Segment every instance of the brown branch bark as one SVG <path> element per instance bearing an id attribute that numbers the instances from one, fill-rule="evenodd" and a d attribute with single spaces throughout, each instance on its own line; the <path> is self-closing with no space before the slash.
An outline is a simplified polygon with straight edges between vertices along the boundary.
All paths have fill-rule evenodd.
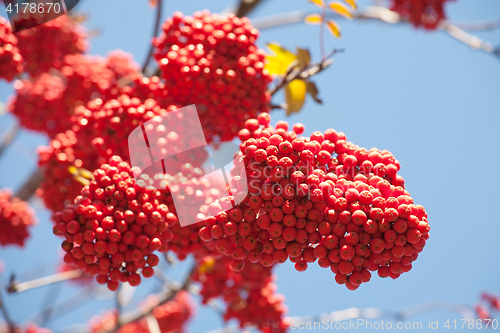
<path id="1" fill-rule="evenodd" d="M 153 34 L 153 38 L 158 36 L 160 26 L 162 9 L 163 4 L 163 0 L 158 0 L 157 8 L 154 27 Z M 144 75 L 146 71 L 153 54 L 154 46 L 153 47 L 153 42 L 151 39 L 151 42 L 147 57 L 142 67 L 142 71 Z"/>
<path id="2" fill-rule="evenodd" d="M 17 192 L 15 195 L 17 197 L 24 201 L 28 201 L 35 193 L 38 188 L 39 188 L 40 184 L 43 179 L 43 176 L 45 169 L 41 167 L 38 167 L 27 180 L 23 185 Z"/>
<path id="3" fill-rule="evenodd" d="M 271 96 L 273 95 L 282 88 L 288 83 L 296 79 L 300 79 L 304 80 L 314 75 L 315 75 L 329 67 L 333 63 L 333 59 L 331 57 L 336 53 L 344 51 L 342 50 L 334 50 L 331 54 L 327 56 L 324 60 L 318 63 L 309 66 L 302 70 L 296 67 L 294 63 L 291 64 L 287 72 L 276 86 L 270 89 L 269 92 Z"/>
<path id="4" fill-rule="evenodd" d="M 153 312 L 154 308 L 161 305 L 166 303 L 174 298 L 179 291 L 188 289 L 190 285 L 192 275 L 196 267 L 194 263 L 192 267 L 189 271 L 182 285 L 176 288 L 172 287 L 166 291 L 159 294 L 159 301 L 145 309 L 141 309 L 135 310 L 123 315 L 118 318 L 118 322 L 123 326 L 136 321 L 140 319 L 144 318 Z M 118 328 L 114 328 L 109 332 L 116 332 Z"/>
<path id="5" fill-rule="evenodd" d="M 10 333 L 15 333 L 15 325 L 11 318 L 3 300 L 1 286 L 0 288 L 0 311 L 1 311 L 7 325 Z"/>
<path id="6" fill-rule="evenodd" d="M 0 144 L 0 158 L 1 158 L 3 154 L 10 145 L 15 139 L 20 132 L 20 127 L 17 123 L 9 129 L 7 133 L 3 138 L 1 143 Z"/>
<path id="7" fill-rule="evenodd" d="M 242 17 L 246 16 L 258 5 L 263 1 L 261 0 L 239 0 L 239 3 L 234 13 L 237 17 Z"/>

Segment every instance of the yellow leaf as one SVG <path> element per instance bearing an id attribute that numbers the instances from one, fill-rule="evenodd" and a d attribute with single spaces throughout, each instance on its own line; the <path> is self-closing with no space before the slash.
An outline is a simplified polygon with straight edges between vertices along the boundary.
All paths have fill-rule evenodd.
<path id="1" fill-rule="evenodd" d="M 324 3 L 323 5 L 323 0 L 307 0 L 310 2 L 320 7 L 323 7 Z"/>
<path id="2" fill-rule="evenodd" d="M 339 27 L 335 21 L 331 20 L 327 22 L 327 26 L 330 31 L 335 37 L 340 38 L 341 36 L 341 32 Z"/>
<path id="3" fill-rule="evenodd" d="M 279 45 L 280 44 L 274 43 L 266 44 L 270 50 L 274 52 L 274 55 L 270 55 L 266 56 L 266 62 L 265 67 L 269 72 L 271 74 L 280 75 L 285 74 L 290 64 L 297 60 L 297 56 L 292 53 Z"/>
<path id="4" fill-rule="evenodd" d="M 357 8 L 356 0 L 344 0 L 350 7 L 356 10 Z"/>
<path id="5" fill-rule="evenodd" d="M 314 25 L 316 24 L 320 24 L 322 21 L 322 19 L 320 15 L 318 14 L 309 14 L 311 15 L 307 15 L 304 21 L 305 23 Z"/>
<path id="6" fill-rule="evenodd" d="M 69 166 L 68 168 L 68 172 L 73 175 L 74 179 L 78 182 L 85 186 L 89 185 L 90 181 L 94 179 L 93 174 L 92 172 L 83 168 L 78 168 L 74 166 Z"/>
<path id="7" fill-rule="evenodd" d="M 285 87 L 285 95 L 287 106 L 287 115 L 298 112 L 302 107 L 305 101 L 306 94 L 307 90 L 306 84 L 303 80 L 295 79 L 287 84 Z"/>
<path id="8" fill-rule="evenodd" d="M 342 16 L 346 18 L 351 19 L 353 18 L 353 16 L 350 9 L 345 5 L 344 4 L 337 1 L 336 1 L 329 4 L 329 8 L 333 11 Z"/>
<path id="9" fill-rule="evenodd" d="M 215 264 L 215 260 L 211 255 L 210 257 L 206 257 L 202 262 L 199 267 L 198 270 L 200 274 L 204 274 L 208 272 L 212 272 Z"/>

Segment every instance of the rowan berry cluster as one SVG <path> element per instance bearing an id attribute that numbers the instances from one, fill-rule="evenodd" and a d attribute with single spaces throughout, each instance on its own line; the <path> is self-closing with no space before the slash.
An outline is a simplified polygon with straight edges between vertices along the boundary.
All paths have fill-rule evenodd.
<path id="1" fill-rule="evenodd" d="M 185 291 L 179 291 L 173 299 L 161 305 L 155 307 L 152 312 L 157 321 L 161 333 L 184 332 L 185 326 L 194 313 L 195 307 L 192 297 Z M 91 319 L 91 333 L 107 332 L 115 327 L 117 318 L 116 312 L 109 311 L 101 317 L 95 317 Z M 146 319 L 142 319 L 122 326 L 115 332 L 120 333 L 150 333 L 149 326 Z M 150 302 L 156 304 L 157 300 L 155 296 L 150 296 L 145 302 L 144 306 L 148 306 Z"/>
<path id="2" fill-rule="evenodd" d="M 19 52 L 18 45 L 18 41 L 17 37 L 13 34 L 9 22 L 4 18 L 0 16 L 0 79 L 4 79 L 8 81 L 12 81 L 15 77 L 21 73 L 23 69 L 23 58 Z"/>
<path id="3" fill-rule="evenodd" d="M 49 71 L 31 79 L 21 80 L 16 81 L 15 85 L 16 93 L 9 103 L 8 109 L 17 117 L 22 125 L 26 128 L 47 133 L 52 138 L 57 134 L 72 128 L 71 116 L 74 112 L 75 107 L 87 104 L 91 99 L 99 97 L 104 98 L 116 97 L 120 92 L 119 88 L 120 80 L 125 77 L 135 75 L 138 70 L 138 65 L 134 63 L 129 55 L 119 51 L 114 51 L 104 58 L 80 54 L 64 56 L 58 69 L 53 68 Z"/>
<path id="4" fill-rule="evenodd" d="M 72 122 L 78 126 L 77 135 L 80 140 L 92 144 L 101 157 L 108 159 L 110 156 L 117 155 L 123 157 L 126 162 L 130 160 L 128 145 L 124 144 L 132 131 L 146 122 L 158 116 L 177 109 L 177 105 L 171 105 L 165 109 L 159 106 L 155 100 L 149 99 L 142 101 L 138 98 L 123 94 L 114 99 L 105 100 L 101 99 L 95 99 L 88 103 L 86 107 L 80 106 L 75 109 L 75 114 L 72 118 Z M 182 143 L 179 139 L 179 133 L 184 129 L 180 128 L 175 132 L 169 132 L 169 137 L 165 138 L 166 133 L 156 135 L 163 140 L 157 142 L 159 149 L 168 147 L 169 144 L 174 146 L 173 141 L 178 142 L 181 149 Z M 159 121 L 154 128 L 148 129 L 148 133 L 153 132 L 165 131 L 165 127 L 161 123 L 161 118 L 155 118 Z"/>
<path id="5" fill-rule="evenodd" d="M 24 61 L 24 70 L 34 77 L 46 72 L 51 68 L 55 68 L 60 69 L 63 65 L 63 58 L 65 55 L 83 53 L 88 47 L 87 37 L 81 26 L 77 24 L 67 15 L 62 16 L 34 28 L 23 30 L 16 34 L 19 41 L 19 49 Z M 30 16 L 30 20 L 34 18 Z"/>
<path id="6" fill-rule="evenodd" d="M 16 245 L 23 247 L 26 239 L 29 235 L 28 227 L 30 227 L 36 223 L 33 210 L 29 207 L 28 203 L 23 201 L 16 197 L 13 197 L 10 191 L 2 189 L 0 192 L 0 246 Z"/>
<path id="7" fill-rule="evenodd" d="M 440 22 L 446 19 L 446 16 L 444 10 L 444 3 L 450 0 L 391 0 L 390 9 L 400 14 L 405 19 L 412 23 L 416 27 L 422 27 L 429 30 L 433 30 L 437 28 Z"/>
<path id="8" fill-rule="evenodd" d="M 160 66 L 166 87 L 174 100 L 184 105 L 196 104 L 207 141 L 231 141 L 236 135 L 246 119 L 254 117 L 259 113 L 269 111 L 270 96 L 267 92 L 267 86 L 272 80 L 264 66 L 265 53 L 257 48 L 255 42 L 258 36 L 258 31 L 252 27 L 248 18 L 238 18 L 233 15 L 221 16 L 204 11 L 195 13 L 193 17 L 187 16 L 177 13 L 163 24 L 163 34 L 154 41 L 156 58 Z"/>
<path id="9" fill-rule="evenodd" d="M 66 237 L 61 247 L 66 251 L 64 261 L 89 274 L 95 275 L 98 283 L 107 285 L 110 290 L 116 290 L 120 281 L 137 287 L 141 281 L 141 275 L 149 279 L 154 273 L 153 267 L 159 263 L 159 257 L 152 253 L 157 250 L 166 252 L 166 244 L 173 237 L 167 221 L 168 207 L 158 202 L 159 193 L 154 189 L 146 189 L 135 182 L 130 166 L 118 156 L 112 156 L 108 164 L 104 164 L 93 172 L 94 180 L 82 189 L 81 195 L 77 197 L 72 205 L 68 205 L 63 211 L 54 214 L 54 234 Z"/>
<path id="10" fill-rule="evenodd" d="M 39 159 L 39 167 L 43 169 L 43 178 L 36 194 L 43 200 L 46 207 L 54 212 L 63 210 L 65 205 L 72 203 L 75 197 L 79 195 L 84 183 L 89 181 L 86 179 L 82 179 L 80 175 L 76 175 L 70 172 L 70 168 L 74 168 L 77 173 L 79 169 L 94 170 L 104 161 L 100 157 L 94 146 L 82 141 L 73 131 L 69 130 L 65 132 L 57 134 L 47 147 L 41 147 L 38 149 Z"/>
<path id="11" fill-rule="evenodd" d="M 309 137 L 297 137 L 304 131 L 303 124 L 295 124 L 291 131 L 287 122 L 279 121 L 274 128 L 270 124 L 270 116 L 264 112 L 256 119 L 248 119 L 238 135 L 242 141 L 240 163 L 246 170 L 236 171 L 232 183 L 232 193 L 238 196 L 243 182 L 247 182 L 249 195 L 238 207 L 229 210 L 223 201 L 210 205 L 208 209 L 214 212 L 215 218 L 207 219 L 207 226 L 200 229 L 200 238 L 207 240 L 216 239 L 216 250 L 233 258 L 232 268 L 239 271 L 244 267 L 245 259 L 268 267 L 286 261 L 289 257 L 298 271 L 305 271 L 309 263 L 317 261 L 322 268 L 331 268 L 337 282 L 346 285 L 351 291 L 357 289 L 361 283 L 370 281 L 372 271 L 377 271 L 379 276 L 396 278 L 413 268 L 411 264 L 422 250 L 429 236 L 429 227 L 425 210 L 421 205 L 414 205 L 413 200 L 404 188 L 404 180 L 398 173 L 399 163 L 390 152 L 374 148 L 367 150 L 346 141 L 345 134 L 331 129 L 323 132 L 313 132 Z M 238 174 L 247 175 L 240 178 Z"/>
<path id="12" fill-rule="evenodd" d="M 220 297 L 226 305 L 226 310 L 223 317 L 226 321 L 233 318 L 238 320 L 241 328 L 248 325 L 254 325 L 264 332 L 285 332 L 288 325 L 284 316 L 287 311 L 283 296 L 276 293 L 276 286 L 273 282 L 274 278 L 271 273 L 271 268 L 248 262 L 246 266 L 237 272 L 232 267 L 232 262 L 229 257 L 219 257 L 209 256 L 198 262 L 192 279 L 202 284 L 201 294 L 203 304 Z"/>

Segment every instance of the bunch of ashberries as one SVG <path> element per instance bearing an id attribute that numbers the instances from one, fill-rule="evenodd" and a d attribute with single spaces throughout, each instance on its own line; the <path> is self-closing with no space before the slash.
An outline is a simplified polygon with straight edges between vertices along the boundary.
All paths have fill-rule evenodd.
<path id="1" fill-rule="evenodd" d="M 413 268 L 411 264 L 422 250 L 429 236 L 429 226 L 425 209 L 416 204 L 404 188 L 404 180 L 398 173 L 399 163 L 389 152 L 376 149 L 366 150 L 346 141 L 346 136 L 331 129 L 324 132 L 313 132 L 309 137 L 298 137 L 304 132 L 303 124 L 295 124 L 290 132 L 288 123 L 281 121 L 274 127 L 270 126 L 270 116 L 264 112 L 256 119 L 248 119 L 239 134 L 242 141 L 240 163 L 245 169 L 235 175 L 232 180 L 233 194 L 245 188 L 244 181 L 248 184 L 248 196 L 237 208 L 229 209 L 221 202 L 212 204 L 208 209 L 213 211 L 215 218 L 206 219 L 207 225 L 200 229 L 200 238 L 206 241 L 216 239 L 216 250 L 233 258 L 232 268 L 240 271 L 245 265 L 244 259 L 267 266 L 284 262 L 290 258 L 298 271 L 305 271 L 309 263 L 317 261 L 322 268 L 331 268 L 337 282 L 346 285 L 351 291 L 357 289 L 361 283 L 369 281 L 371 277 L 370 271 L 377 271 L 380 277 L 396 278 Z"/>
<path id="2" fill-rule="evenodd" d="M 73 125 L 71 118 L 76 107 L 84 105 L 94 98 L 102 98 L 106 99 L 120 95 L 121 82 L 124 78 L 136 75 L 139 66 L 132 60 L 130 55 L 117 51 L 111 53 L 105 58 L 80 54 L 64 56 L 58 69 L 53 68 L 47 72 L 31 79 L 19 80 L 15 82 L 16 93 L 10 101 L 8 108 L 19 120 L 22 125 L 26 128 L 47 133 L 52 138 L 58 133 L 71 129 Z"/>
<path id="3" fill-rule="evenodd" d="M 17 37 L 13 34 L 11 29 L 10 24 L 4 17 L 0 17 L 0 79 L 4 79 L 8 81 L 12 81 L 15 77 L 21 73 L 23 69 L 23 59 L 20 53 L 18 47 L 18 41 Z"/>
<path id="4" fill-rule="evenodd" d="M 172 300 L 158 306 L 154 307 L 152 313 L 156 320 L 161 333 L 185 332 L 185 326 L 194 313 L 195 307 L 193 299 L 188 292 L 181 290 L 175 296 Z M 115 311 L 108 311 L 103 316 L 92 318 L 90 323 L 91 327 L 90 329 L 92 333 L 108 332 L 113 329 L 116 325 L 117 316 Z M 122 326 L 115 332 L 122 333 L 150 333 L 149 326 L 146 319 L 142 319 Z M 145 301 L 143 306 L 149 306 L 150 303 L 157 304 L 157 296 L 151 296 Z"/>
<path id="5" fill-rule="evenodd" d="M 52 333 L 52 331 L 48 329 L 42 328 L 38 326 L 33 323 L 27 323 L 24 327 L 18 326 L 15 327 L 13 332 L 5 325 L 1 325 L 0 323 L 0 332 L 4 333 L 8 332 L 21 333 Z"/>
<path id="6" fill-rule="evenodd" d="M 36 194 L 43 200 L 46 207 L 54 212 L 63 210 L 65 205 L 72 203 L 75 197 L 79 195 L 83 186 L 89 181 L 84 174 L 80 175 L 81 172 L 88 173 L 94 170 L 101 164 L 106 161 L 100 156 L 93 145 L 88 144 L 80 139 L 75 132 L 69 130 L 65 132 L 57 134 L 48 146 L 38 148 L 39 160 L 38 164 L 43 173 L 43 177 Z M 70 169 L 74 169 L 74 173 L 70 173 Z"/>
<path id="7" fill-rule="evenodd" d="M 25 202 L 16 197 L 13 197 L 9 190 L 2 189 L 0 192 L 0 245 L 2 246 L 13 245 L 24 246 L 25 239 L 29 237 L 29 233 L 28 228 L 35 224 L 34 213 L 26 201 Z"/>
<path id="8" fill-rule="evenodd" d="M 489 293 L 482 293 L 481 296 L 481 301 L 483 302 L 478 303 L 474 306 L 474 310 L 478 318 L 484 320 L 492 320 L 492 312 L 500 312 L 500 297 Z"/>
<path id="9" fill-rule="evenodd" d="M 266 89 L 272 79 L 264 67 L 265 52 L 257 48 L 255 42 L 258 36 L 258 31 L 254 29 L 247 18 L 238 18 L 233 15 L 221 16 L 204 11 L 195 13 L 193 17 L 188 16 L 184 17 L 181 13 L 176 13 L 164 23 L 162 35 L 154 41 L 156 58 L 160 66 L 166 87 L 172 98 L 183 105 L 196 104 L 207 141 L 231 141 L 236 135 L 246 119 L 254 117 L 259 113 L 270 111 L 270 96 Z"/>
<path id="10" fill-rule="evenodd" d="M 81 26 L 74 22 L 70 16 L 63 15 L 55 19 L 30 29 L 27 29 L 16 33 L 19 43 L 19 49 L 24 61 L 24 70 L 34 77 L 48 71 L 51 67 L 59 69 L 63 66 L 63 59 L 65 55 L 82 53 L 87 50 L 88 44 L 87 37 Z M 29 19 L 33 18 L 32 14 Z"/>
<path id="11" fill-rule="evenodd" d="M 223 317 L 226 321 L 234 318 L 238 320 L 241 328 L 248 325 L 255 325 L 263 332 L 285 332 L 288 326 L 287 321 L 284 317 L 287 311 L 283 296 L 276 293 L 276 286 L 273 282 L 274 278 L 270 268 L 248 262 L 246 266 L 240 271 L 234 271 L 231 266 L 231 258 L 219 256 L 207 256 L 199 261 L 193 276 L 193 281 L 201 283 L 202 287 L 200 293 L 202 297 L 202 303 L 205 304 L 214 299 L 219 298 L 226 304 L 226 310 Z"/>
<path id="12" fill-rule="evenodd" d="M 451 0 L 391 0 L 390 9 L 400 14 L 405 19 L 412 23 L 416 27 L 423 27 L 429 30 L 433 30 L 437 28 L 440 22 L 446 19 L 446 16 L 444 10 L 444 3 Z"/>
<path id="13" fill-rule="evenodd" d="M 72 205 L 68 205 L 63 211 L 54 214 L 53 219 L 55 223 L 53 234 L 66 237 L 61 246 L 65 252 L 64 261 L 89 274 L 95 275 L 98 283 L 107 285 L 110 290 L 117 290 L 120 281 L 127 282 L 134 287 L 141 283 L 141 275 L 148 278 L 154 275 L 154 268 L 159 262 L 159 257 L 152 253 L 157 250 L 166 252 L 166 244 L 172 237 L 166 217 L 169 212 L 167 206 L 158 202 L 159 193 L 154 189 L 141 187 L 134 179 L 131 167 L 118 156 L 112 156 L 108 164 L 104 164 L 93 172 L 93 179 L 89 186 L 85 186 Z"/>

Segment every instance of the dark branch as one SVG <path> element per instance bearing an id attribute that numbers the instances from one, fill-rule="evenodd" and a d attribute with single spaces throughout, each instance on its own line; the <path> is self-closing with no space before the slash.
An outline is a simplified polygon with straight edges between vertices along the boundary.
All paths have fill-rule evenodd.
<path id="1" fill-rule="evenodd" d="M 20 125 L 16 124 L 12 126 L 4 137 L 0 145 L 0 157 L 2 156 L 5 151 L 14 140 L 20 132 Z"/>
<path id="2" fill-rule="evenodd" d="M 179 291 L 188 289 L 191 282 L 191 278 L 193 273 L 197 266 L 194 263 L 193 266 L 189 271 L 184 281 L 181 286 L 177 287 L 172 287 L 166 291 L 159 294 L 159 301 L 153 305 L 148 307 L 149 308 L 135 310 L 121 316 L 118 320 L 122 326 L 129 324 L 145 317 L 152 313 L 154 309 L 158 306 L 162 305 L 172 300 L 176 296 Z M 110 331 L 115 333 L 117 330 L 116 328 Z"/>
<path id="3" fill-rule="evenodd" d="M 9 329 L 9 332 L 14 333 L 15 333 L 15 325 L 10 316 L 7 310 L 3 300 L 1 286 L 0 288 L 0 309 L 7 324 Z"/>
<path id="4" fill-rule="evenodd" d="M 281 81 L 273 88 L 269 90 L 269 94 L 273 95 L 282 88 L 288 83 L 296 79 L 300 79 L 304 80 L 314 75 L 315 75 L 329 67 L 333 62 L 332 56 L 339 52 L 343 52 L 343 50 L 335 50 L 327 56 L 326 59 L 316 64 L 311 65 L 302 70 L 300 70 L 293 62 L 290 66 L 287 72 L 283 77 Z"/>
<path id="5" fill-rule="evenodd" d="M 153 38 L 158 36 L 160 26 L 162 9 L 163 4 L 163 0 L 158 0 L 156 15 L 154 29 L 153 34 Z M 154 48 L 153 41 L 152 39 L 151 41 L 150 47 L 148 53 L 148 54 L 142 68 L 143 75 L 145 72 L 149 64 L 150 60 L 152 57 Z"/>
<path id="6" fill-rule="evenodd" d="M 42 180 L 43 180 L 44 168 L 38 167 L 32 174 L 17 193 L 14 195 L 24 201 L 28 201 L 34 194 L 35 192 L 39 187 Z"/>
<path id="7" fill-rule="evenodd" d="M 241 17 L 248 16 L 249 13 L 258 5 L 263 1 L 261 0 L 239 0 L 239 2 L 238 6 L 234 12 L 234 13 L 237 17 Z"/>

